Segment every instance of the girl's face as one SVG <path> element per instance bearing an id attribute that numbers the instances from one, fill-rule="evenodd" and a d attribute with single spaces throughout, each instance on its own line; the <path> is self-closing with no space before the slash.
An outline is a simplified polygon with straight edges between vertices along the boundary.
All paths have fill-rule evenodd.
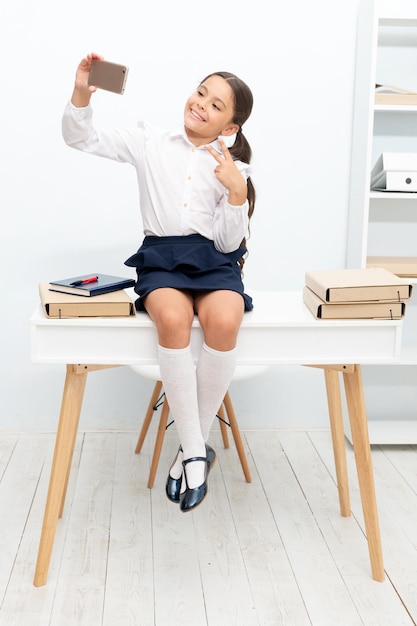
<path id="1" fill-rule="evenodd" d="M 189 140 L 196 146 L 208 144 L 220 135 L 228 136 L 237 132 L 239 128 L 237 124 L 232 123 L 234 112 L 234 101 L 233 92 L 227 81 L 219 76 L 213 75 L 203 82 L 187 100 L 184 110 L 184 125 Z"/>

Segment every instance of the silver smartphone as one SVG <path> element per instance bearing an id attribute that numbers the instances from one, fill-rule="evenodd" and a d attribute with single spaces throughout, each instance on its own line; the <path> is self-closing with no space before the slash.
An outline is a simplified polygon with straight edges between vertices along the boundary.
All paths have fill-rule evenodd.
<path id="1" fill-rule="evenodd" d="M 93 59 L 88 79 L 88 84 L 109 91 L 120 94 L 124 93 L 128 72 L 128 67 L 124 65 L 97 59 Z"/>

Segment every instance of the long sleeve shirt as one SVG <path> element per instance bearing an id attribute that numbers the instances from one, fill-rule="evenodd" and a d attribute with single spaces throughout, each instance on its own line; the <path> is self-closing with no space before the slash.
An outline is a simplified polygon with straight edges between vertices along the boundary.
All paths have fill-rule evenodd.
<path id="1" fill-rule="evenodd" d="M 140 121 L 136 127 L 115 129 L 94 125 L 92 105 L 78 108 L 68 102 L 62 120 L 62 133 L 67 145 L 85 152 L 133 165 L 136 170 L 139 189 L 139 196 L 144 235 L 165 236 L 184 236 L 197 233 L 213 241 L 217 250 L 226 253 L 236 250 L 248 232 L 248 202 L 236 207 L 228 203 L 228 191 L 216 178 L 214 172 L 216 161 L 204 146 L 196 147 L 189 141 L 183 128 L 172 131 L 161 129 Z M 250 174 L 250 166 L 240 161 L 234 161 L 245 180 Z M 211 145 L 221 154 L 219 143 L 216 139 Z"/>

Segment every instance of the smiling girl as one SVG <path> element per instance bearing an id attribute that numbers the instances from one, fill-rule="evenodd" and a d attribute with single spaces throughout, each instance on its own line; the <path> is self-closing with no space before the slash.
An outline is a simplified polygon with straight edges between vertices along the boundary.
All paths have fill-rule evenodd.
<path id="1" fill-rule="evenodd" d="M 251 149 L 241 129 L 252 111 L 253 97 L 249 88 L 239 77 L 227 72 L 216 72 L 206 77 L 185 103 L 183 124 L 177 129 L 168 131 L 141 121 L 136 128 L 113 129 L 94 125 L 90 100 L 97 87 L 87 85 L 92 59 L 103 59 L 99 54 L 91 53 L 82 60 L 77 69 L 73 93 L 64 113 L 62 126 L 64 139 L 69 146 L 96 155 L 133 165 L 137 173 L 144 238 L 140 248 L 124 263 L 137 269 L 136 309 L 147 311 L 157 328 L 160 375 L 180 439 L 180 447 L 170 469 L 166 483 L 166 495 L 186 513 L 200 504 L 208 492 L 207 476 L 216 459 L 215 451 L 207 444 L 212 423 L 231 381 L 235 367 L 236 342 L 244 311 L 252 309 L 252 299 L 244 291 L 242 275 L 250 218 L 254 210 L 255 194 L 250 175 Z M 196 314 L 204 334 L 202 349 L 195 366 L 190 349 L 190 329 Z"/>

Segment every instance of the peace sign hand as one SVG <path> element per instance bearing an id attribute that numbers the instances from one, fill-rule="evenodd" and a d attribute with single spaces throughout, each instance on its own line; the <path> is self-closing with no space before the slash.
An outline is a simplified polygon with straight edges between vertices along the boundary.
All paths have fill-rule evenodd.
<path id="1" fill-rule="evenodd" d="M 206 148 L 217 162 L 214 172 L 216 178 L 229 190 L 229 203 L 233 205 L 243 205 L 247 197 L 247 186 L 244 178 L 236 166 L 230 153 L 226 145 L 220 137 L 218 140 L 222 152 L 221 156 L 211 145 L 207 145 Z"/>

